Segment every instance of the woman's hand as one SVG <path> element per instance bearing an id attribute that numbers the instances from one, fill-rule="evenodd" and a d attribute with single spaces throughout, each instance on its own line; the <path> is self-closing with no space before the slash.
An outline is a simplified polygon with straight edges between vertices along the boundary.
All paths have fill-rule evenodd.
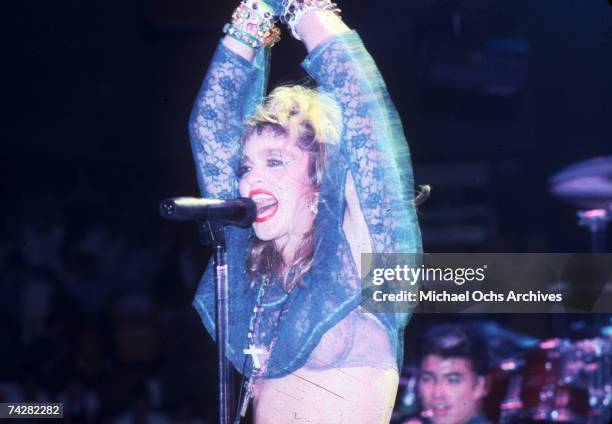
<path id="1" fill-rule="evenodd" d="M 350 31 L 349 27 L 344 23 L 338 15 L 328 10 L 312 10 L 305 13 L 297 23 L 295 28 L 308 51 L 312 51 L 316 46 L 323 43 L 340 34 Z"/>
<path id="2" fill-rule="evenodd" d="M 223 40 L 224 45 L 235 53 L 250 61 L 254 58 L 256 49 L 263 47 L 272 47 L 280 38 L 280 31 L 275 26 L 275 16 L 282 12 L 282 6 L 283 0 L 242 0 L 233 13 L 231 23 L 224 25 L 224 31 L 227 35 Z"/>

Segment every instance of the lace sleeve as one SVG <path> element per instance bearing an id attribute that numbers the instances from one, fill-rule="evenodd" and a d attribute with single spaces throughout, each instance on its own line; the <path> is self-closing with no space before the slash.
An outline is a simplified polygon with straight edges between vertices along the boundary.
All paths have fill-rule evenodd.
<path id="1" fill-rule="evenodd" d="M 317 82 L 320 88 L 333 95 L 343 110 L 343 148 L 350 162 L 349 167 L 353 177 L 360 204 L 369 232 L 372 247 L 374 253 L 421 252 L 421 241 L 414 203 L 413 177 L 409 151 L 398 114 L 392 103 L 383 80 L 374 62 L 356 33 L 352 31 L 335 38 L 314 49 L 302 65 Z"/>
<path id="2" fill-rule="evenodd" d="M 390 98 L 383 80 L 374 62 L 357 34 L 353 31 L 337 37 L 315 48 L 303 63 L 303 67 L 317 82 L 320 89 L 332 95 L 341 107 L 343 115 L 343 131 L 337 159 L 346 164 L 353 178 L 359 205 L 366 224 L 373 253 L 422 253 L 422 247 L 414 200 L 413 177 L 409 151 L 398 114 Z M 353 366 L 373 366 L 383 368 L 391 366 L 389 358 L 395 357 L 397 368 L 401 368 L 403 360 L 403 331 L 410 315 L 407 311 L 371 308 L 366 290 L 360 302 L 363 311 L 371 311 L 383 327 L 373 325 L 377 321 L 368 319 L 354 309 L 347 315 L 337 314 L 333 317 L 344 319 L 329 327 L 329 333 L 313 353 L 308 366 L 316 366 L 316 362 L 340 367 Z M 336 285 L 350 286 L 349 269 L 356 273 L 351 262 L 342 259 L 344 279 L 335 279 Z M 335 356 L 334 344 L 325 342 L 343 336 L 342 343 L 350 347 Z M 343 196 L 346 177 L 338 181 Z M 418 266 L 417 255 L 411 255 L 412 266 Z M 359 286 L 359 276 L 354 277 Z"/>
<path id="3" fill-rule="evenodd" d="M 260 68 L 260 63 L 265 60 L 265 52 L 261 51 L 252 63 L 247 61 L 220 43 L 216 51 L 195 102 L 189 122 L 189 131 L 199 185 L 202 196 L 206 197 L 227 199 L 237 197 L 237 183 L 235 167 L 239 151 L 238 141 L 241 135 L 243 122 L 254 106 L 260 102 L 263 97 L 265 84 L 265 76 Z"/>
<path id="4" fill-rule="evenodd" d="M 195 102 L 189 123 L 189 131 L 201 196 L 226 199 L 238 196 L 236 170 L 235 166 L 239 156 L 239 141 L 245 119 L 263 99 L 267 80 L 269 51 L 260 49 L 251 63 L 231 51 L 221 43 L 216 51 Z M 228 357 L 237 369 L 241 371 L 244 358 L 242 351 L 246 339 L 249 311 L 253 309 L 254 299 L 245 267 L 251 230 L 226 226 L 225 233 L 227 248 L 227 262 L 230 266 L 229 309 L 229 335 L 227 349 Z M 215 339 L 215 296 L 212 260 L 211 259 L 196 291 L 193 303 L 211 337 Z"/>

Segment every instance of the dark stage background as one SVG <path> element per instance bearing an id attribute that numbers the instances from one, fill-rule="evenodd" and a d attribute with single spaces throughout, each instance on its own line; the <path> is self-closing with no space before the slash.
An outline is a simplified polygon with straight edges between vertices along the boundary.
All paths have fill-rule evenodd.
<path id="1" fill-rule="evenodd" d="M 5 119 L 2 146 L 2 210 L 0 248 L 0 401 L 63 400 L 70 422 L 130 422 L 130 413 L 149 414 L 150 422 L 214 422 L 216 411 L 215 348 L 189 303 L 209 253 L 199 246 L 195 226 L 162 221 L 156 207 L 163 197 L 198 194 L 187 134 L 188 115 L 204 72 L 235 2 L 194 0 L 91 1 L 21 2 L 5 13 Z M 432 184 L 432 197 L 420 210 L 425 249 L 430 252 L 588 252 L 589 232 L 576 225 L 576 208 L 549 195 L 546 179 L 564 167 L 578 161 L 612 154 L 612 9 L 606 0 L 501 0 L 346 1 L 340 3 L 345 21 L 359 32 L 380 67 L 404 124 L 412 153 L 417 184 Z M 535 337 L 572 337 L 571 316 L 499 316 L 488 318 Z M 306 49 L 286 35 L 273 52 L 272 86 L 306 77 L 299 66 Z M 429 320 L 425 315 L 413 320 L 408 332 L 407 360 L 414 360 L 413 342 Z M 603 322 L 606 317 L 590 317 L 586 321 Z"/>

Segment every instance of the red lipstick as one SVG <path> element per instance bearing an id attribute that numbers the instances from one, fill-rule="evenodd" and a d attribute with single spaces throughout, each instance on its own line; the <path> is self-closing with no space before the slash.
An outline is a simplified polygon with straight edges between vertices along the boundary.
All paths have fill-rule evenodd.
<path id="1" fill-rule="evenodd" d="M 250 191 L 248 197 L 252 199 L 256 203 L 257 207 L 257 217 L 255 221 L 256 223 L 260 223 L 265 222 L 273 218 L 277 211 L 279 206 L 278 201 L 274 195 L 267 190 L 263 189 L 255 189 Z"/>

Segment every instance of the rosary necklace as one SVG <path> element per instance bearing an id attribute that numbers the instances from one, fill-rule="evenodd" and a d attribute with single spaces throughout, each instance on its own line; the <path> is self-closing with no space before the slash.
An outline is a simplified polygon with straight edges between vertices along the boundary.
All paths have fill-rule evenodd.
<path id="1" fill-rule="evenodd" d="M 240 416 L 244 417 L 246 413 L 250 400 L 254 396 L 253 391 L 254 380 L 261 372 L 262 365 L 258 356 L 266 353 L 262 347 L 255 344 L 255 333 L 259 326 L 259 322 L 262 314 L 265 309 L 279 305 L 285 302 L 288 298 L 293 288 L 278 299 L 268 303 L 263 303 L 263 299 L 266 289 L 269 284 L 267 279 L 264 279 L 261 284 L 257 295 L 254 309 L 249 322 L 248 333 L 247 337 L 248 343 L 248 347 L 242 351 L 246 355 L 250 355 L 252 363 L 252 373 L 248 380 L 244 386 L 244 392 L 241 397 Z M 279 313 L 275 329 L 275 334 L 267 351 L 268 355 L 266 362 L 270 359 L 271 354 L 278 337 L 278 328 L 280 320 L 286 309 L 285 304 Z M 245 366 L 248 359 L 248 356 L 245 359 Z"/>

